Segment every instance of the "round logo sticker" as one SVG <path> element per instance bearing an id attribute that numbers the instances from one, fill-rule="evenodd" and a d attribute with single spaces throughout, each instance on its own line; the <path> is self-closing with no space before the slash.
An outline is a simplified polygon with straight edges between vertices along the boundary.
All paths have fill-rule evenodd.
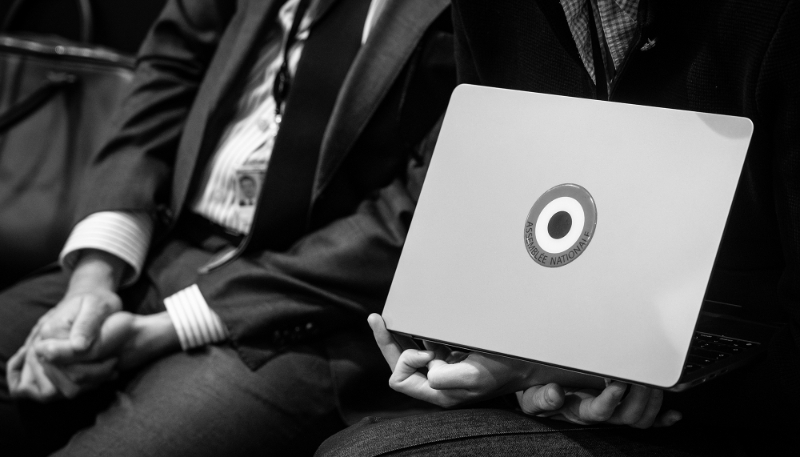
<path id="1" fill-rule="evenodd" d="M 525 224 L 524 237 L 527 252 L 534 261 L 545 267 L 560 267 L 570 263 L 582 255 L 592 239 L 597 221 L 597 212 L 593 197 L 585 188 L 575 184 L 560 184 L 543 193 L 533 205 L 529 213 Z"/>

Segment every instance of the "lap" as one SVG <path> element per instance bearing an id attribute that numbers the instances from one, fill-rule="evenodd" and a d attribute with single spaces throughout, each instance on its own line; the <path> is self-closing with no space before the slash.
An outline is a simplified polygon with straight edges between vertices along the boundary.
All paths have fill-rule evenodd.
<path id="1" fill-rule="evenodd" d="M 336 407 L 329 363 L 320 345 L 299 346 L 277 356 L 257 371 L 251 371 L 230 347 L 212 347 L 191 353 L 176 353 L 143 368 L 127 378 L 71 400 L 59 401 L 44 405 L 31 402 L 15 402 L 8 398 L 5 382 L 5 362 L 22 344 L 37 320 L 63 297 L 69 277 L 55 268 L 0 292 L 0 378 L 0 424 L 12 423 L 2 434 L 14 436 L 13 446 L 25 446 L 21 455 L 30 455 L 63 447 L 57 455 L 215 455 L 312 454 L 323 439 L 343 427 Z M 159 295 L 174 292 L 193 282 L 199 264 L 203 263 L 220 247 L 215 245 L 195 247 L 178 240 L 163 246 L 139 282 L 120 294 L 126 307 L 142 314 L 164 310 Z M 19 414 L 21 419 L 5 420 Z"/>
<path id="2" fill-rule="evenodd" d="M 58 268 L 53 268 L 45 271 L 41 274 L 23 281 L 10 288 L 0 292 L 0 320 L 3 324 L 0 333 L 0 363 L 5 363 L 22 345 L 33 327 L 41 316 L 61 300 L 69 280 L 68 276 Z"/>
<path id="3" fill-rule="evenodd" d="M 728 447 L 730 439 L 714 441 L 715 433 L 710 431 L 699 432 L 680 428 L 643 431 L 620 427 L 597 426 L 593 427 L 579 427 L 560 422 L 526 416 L 508 410 L 490 409 L 466 409 L 432 413 L 389 420 L 369 418 L 327 439 L 317 451 L 317 457 L 371 456 L 390 455 L 394 456 L 417 455 L 462 457 L 494 455 L 526 455 L 612 456 L 629 455 L 674 456 L 729 455 L 733 450 Z"/>
<path id="4" fill-rule="evenodd" d="M 211 347 L 196 353 L 180 353 L 161 359 L 133 376 L 117 394 L 111 405 L 99 414 L 94 425 L 78 432 L 56 456 L 127 455 L 179 455 L 208 456 L 264 455 L 310 455 L 323 439 L 342 427 L 335 404 L 329 364 L 322 351 L 311 346 L 304 346 L 278 355 L 257 371 L 250 371 L 240 360 L 233 349 L 226 347 Z"/>

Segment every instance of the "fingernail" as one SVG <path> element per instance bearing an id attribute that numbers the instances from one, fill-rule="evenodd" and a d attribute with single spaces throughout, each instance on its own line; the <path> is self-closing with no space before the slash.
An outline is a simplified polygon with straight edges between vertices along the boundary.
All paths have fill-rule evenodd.
<path id="1" fill-rule="evenodd" d="M 554 388 L 548 388 L 547 395 L 547 399 L 550 404 L 555 405 L 556 405 L 560 398 L 558 394 Z"/>
<path id="2" fill-rule="evenodd" d="M 682 415 L 678 412 L 674 412 L 669 419 L 669 425 L 671 426 L 673 425 L 682 419 Z"/>
<path id="3" fill-rule="evenodd" d="M 88 348 L 89 344 L 89 341 L 86 337 L 82 336 L 77 336 L 72 338 L 72 344 L 75 349 L 82 350 Z"/>

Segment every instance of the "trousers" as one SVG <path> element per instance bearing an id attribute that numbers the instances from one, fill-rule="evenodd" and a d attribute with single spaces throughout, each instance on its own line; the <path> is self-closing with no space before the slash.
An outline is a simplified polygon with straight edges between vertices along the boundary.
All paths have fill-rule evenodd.
<path id="1" fill-rule="evenodd" d="M 668 428 L 640 430 L 622 426 L 593 425 L 579 426 L 542 418 L 528 416 L 508 409 L 488 408 L 469 408 L 388 419 L 369 417 L 327 439 L 317 451 L 316 457 L 430 456 L 439 457 L 534 456 L 606 457 L 617 456 L 720 456 L 785 455 L 794 453 L 798 449 L 787 445 L 786 436 L 754 437 L 754 433 L 746 428 L 739 430 L 713 428 L 689 428 L 680 423 Z"/>
<path id="2" fill-rule="evenodd" d="M 70 277 L 54 267 L 0 293 L 0 448 L 4 456 L 23 455 L 93 456 L 98 455 L 132 456 L 136 455 L 183 456 L 311 455 L 324 438 L 344 427 L 337 408 L 329 361 L 324 350 L 325 339 L 297 345 L 273 358 L 258 370 L 252 372 L 229 346 L 212 346 L 197 351 L 175 353 L 123 375 L 116 381 L 70 400 L 59 400 L 45 404 L 10 398 L 5 378 L 5 364 L 23 343 L 37 320 L 63 297 Z M 157 254 L 147 264 L 159 264 L 158 275 L 146 274 L 133 286 L 120 292 L 125 308 L 143 314 L 164 311 L 162 298 L 193 283 L 199 267 L 218 251 L 230 246 L 224 238 L 209 235 L 197 243 L 175 238 L 156 250 Z"/>

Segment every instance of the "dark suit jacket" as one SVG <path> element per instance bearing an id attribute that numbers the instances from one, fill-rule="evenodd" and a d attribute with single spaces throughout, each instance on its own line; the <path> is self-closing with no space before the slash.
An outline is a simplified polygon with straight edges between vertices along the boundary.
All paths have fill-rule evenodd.
<path id="1" fill-rule="evenodd" d="M 771 342 L 766 359 L 748 368 L 677 397 L 685 402 L 685 420 L 706 420 L 708 424 L 726 423 L 770 426 L 796 420 L 800 399 L 795 390 L 800 383 L 800 51 L 800 3 L 788 0 L 753 2 L 736 0 L 726 1 L 642 0 L 634 49 L 623 64 L 609 94 L 612 101 L 742 116 L 753 119 L 755 130 L 708 292 L 708 298 L 744 304 L 760 317 L 787 323 Z M 558 0 L 490 2 L 454 0 L 457 68 L 461 82 L 595 99 L 595 88 L 582 64 Z M 650 39 L 656 45 L 647 51 L 640 48 Z"/>
<path id="2" fill-rule="evenodd" d="M 379 365 L 378 382 L 385 387 L 388 371 L 367 331 L 364 339 L 336 338 L 335 331 L 347 327 L 368 330 L 365 319 L 368 312 L 381 312 L 437 133 L 437 126 L 455 82 L 452 52 L 452 32 L 447 0 L 389 0 L 367 43 L 361 48 L 342 87 L 323 140 L 310 208 L 308 230 L 286 251 L 249 250 L 235 260 L 200 277 L 197 284 L 210 307 L 222 318 L 243 361 L 255 369 L 305 336 L 293 329 L 311 326 L 334 339 L 327 345 L 339 390 L 358 390 L 351 381 Z M 99 154 L 90 171 L 78 219 L 97 211 L 114 210 L 148 211 L 162 222 L 159 238 L 168 237 L 185 207 L 199 174 L 213 152 L 226 119 L 223 100 L 231 94 L 257 38 L 274 19 L 281 2 L 274 0 L 170 0 L 141 49 L 134 87 L 118 118 L 116 134 Z"/>

